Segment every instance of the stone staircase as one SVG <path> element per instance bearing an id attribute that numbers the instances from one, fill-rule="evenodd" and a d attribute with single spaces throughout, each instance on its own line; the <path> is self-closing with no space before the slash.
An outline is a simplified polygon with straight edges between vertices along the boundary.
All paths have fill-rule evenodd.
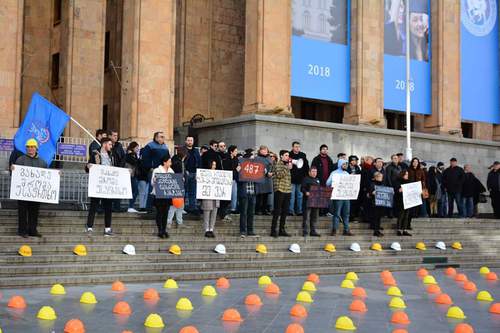
<path id="1" fill-rule="evenodd" d="M 429 267 L 454 265 L 470 268 L 482 266 L 500 267 L 500 221 L 491 219 L 417 219 L 413 221 L 414 237 L 397 237 L 393 229 L 395 221 L 387 220 L 383 222 L 386 236 L 382 238 L 372 237 L 372 233 L 367 224 L 352 224 L 353 237 L 329 236 L 331 219 L 321 218 L 318 230 L 323 234 L 321 238 L 301 237 L 301 217 L 289 217 L 286 228 L 293 237 L 273 239 L 269 235 L 270 217 L 256 217 L 255 230 L 262 237 L 239 239 L 238 216 L 233 216 L 233 223 L 217 221 L 215 232 L 217 239 L 203 238 L 202 221 L 185 219 L 185 227 L 170 229 L 170 238 L 165 240 L 157 238 L 155 222 L 147 217 L 133 214 L 114 214 L 113 225 L 115 236 L 105 238 L 102 234 L 102 215 L 98 215 L 93 235 L 89 236 L 83 232 L 87 212 L 69 211 L 41 211 L 39 230 L 45 237 L 24 239 L 17 236 L 17 211 L 3 209 L 0 213 L 0 288 L 47 286 L 58 282 L 67 285 L 109 283 L 117 279 L 126 282 L 158 282 L 170 277 L 183 280 L 202 279 L 213 279 L 223 276 L 232 278 L 245 277 L 256 277 L 262 274 L 278 276 L 304 275 L 311 272 L 322 274 L 344 273 L 351 270 L 359 272 L 375 272 L 383 269 L 398 270 L 415 270 L 420 267 Z M 446 251 L 436 250 L 433 245 L 438 241 L 444 241 L 449 247 L 453 241 L 460 241 L 464 247 L 463 251 L 452 250 L 450 246 Z M 21 257 L 16 253 L 21 244 L 29 244 L 33 250 L 33 257 Z M 88 255 L 84 257 L 74 255 L 72 251 L 75 244 L 83 244 L 87 247 Z M 122 255 L 123 246 L 129 243 L 135 245 L 137 256 Z M 177 256 L 167 253 L 171 244 L 179 244 L 182 249 L 182 256 Z M 215 254 L 212 249 L 219 243 L 223 243 L 229 251 L 227 255 Z M 257 243 L 265 243 L 268 249 L 268 255 L 257 254 L 255 248 Z M 290 243 L 297 243 L 301 246 L 302 254 L 294 254 L 288 251 Z M 361 244 L 362 251 L 357 253 L 347 250 L 352 241 Z M 338 252 L 328 253 L 323 250 L 325 243 L 335 243 Z M 381 252 L 370 251 L 369 247 L 374 242 L 380 242 L 385 249 Z M 397 252 L 389 249 L 390 243 L 399 241 L 404 250 Z M 423 252 L 415 249 L 415 243 L 423 240 L 429 249 Z"/>

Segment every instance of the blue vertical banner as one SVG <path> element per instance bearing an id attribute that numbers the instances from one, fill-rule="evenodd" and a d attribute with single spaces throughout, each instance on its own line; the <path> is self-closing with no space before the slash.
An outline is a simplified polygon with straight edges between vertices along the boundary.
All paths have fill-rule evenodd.
<path id="1" fill-rule="evenodd" d="M 419 114 L 431 114 L 431 35 L 430 0 L 384 0 L 384 108 L 396 111 L 406 111 L 406 7 L 409 3 L 410 17 L 410 82 L 409 86 L 411 94 L 411 112 Z"/>
<path id="2" fill-rule="evenodd" d="M 496 124 L 500 124 L 500 104 L 499 100 L 500 88 L 500 83 L 498 15 L 498 0 L 461 0 L 461 116 L 463 120 L 484 122 Z"/>
<path id="3" fill-rule="evenodd" d="M 293 96 L 346 103 L 350 102 L 350 0 L 292 0 L 292 40 L 291 95 Z"/>

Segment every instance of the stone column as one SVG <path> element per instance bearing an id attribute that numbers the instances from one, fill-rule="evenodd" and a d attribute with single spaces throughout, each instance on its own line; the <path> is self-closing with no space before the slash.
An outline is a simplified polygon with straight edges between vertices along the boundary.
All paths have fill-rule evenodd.
<path id="1" fill-rule="evenodd" d="M 163 131 L 170 142 L 173 138 L 173 123 L 174 87 L 176 0 L 150 0 L 144 1 L 124 0 L 123 23 L 122 71 L 121 124 L 122 137 L 138 140 L 144 142 L 151 140 L 154 131 Z"/>
<path id="2" fill-rule="evenodd" d="M 0 128 L 0 136 L 10 137 L 15 133 L 20 122 L 20 102 L 22 59 L 22 46 L 23 20 L 24 0 L 2 0 L 0 3 L 0 31 L 2 31 L 2 44 L 0 48 Z"/>
<path id="3" fill-rule="evenodd" d="M 428 133 L 454 135 L 461 135 L 460 84 L 460 1 L 452 0 L 444 0 L 440 1 L 431 1 L 432 57 L 432 115 L 426 117 L 424 130 Z"/>
<path id="4" fill-rule="evenodd" d="M 383 91 L 384 67 L 383 69 L 384 51 L 384 1 L 378 0 L 351 0 L 351 103 L 346 105 L 344 113 L 344 123 L 353 124 L 361 124 L 381 127 L 385 127 Z"/>
<path id="5" fill-rule="evenodd" d="M 291 108 L 290 85 L 291 37 L 291 0 L 246 0 L 245 63 L 245 78 L 243 114 L 254 113 L 268 113 L 292 116 Z"/>
<path id="6" fill-rule="evenodd" d="M 92 132 L 101 126 L 102 119 L 104 73 L 104 52 L 106 8 L 106 0 L 73 0 L 63 2 L 63 8 L 61 32 L 61 45 L 60 50 L 61 54 L 60 77 L 61 84 L 60 101 L 64 110 Z M 85 133 L 71 121 L 65 134 L 74 137 L 88 137 Z"/>

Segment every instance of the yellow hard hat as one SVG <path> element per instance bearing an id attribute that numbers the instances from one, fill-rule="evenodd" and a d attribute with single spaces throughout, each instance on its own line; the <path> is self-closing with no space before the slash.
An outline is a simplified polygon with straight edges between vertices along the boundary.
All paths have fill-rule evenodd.
<path id="1" fill-rule="evenodd" d="M 374 243 L 373 245 L 372 243 L 371 249 L 375 251 L 382 251 L 382 247 L 380 243 Z"/>
<path id="2" fill-rule="evenodd" d="M 217 293 L 214 287 L 210 285 L 206 285 L 202 290 L 202 296 L 210 296 L 212 297 L 217 296 Z"/>
<path id="3" fill-rule="evenodd" d="M 148 315 L 144 323 L 144 326 L 151 328 L 162 328 L 165 326 L 161 317 L 161 316 L 155 313 Z"/>
<path id="4" fill-rule="evenodd" d="M 182 297 L 184 298 L 180 298 L 176 305 L 176 309 L 179 310 L 185 311 L 189 311 L 193 310 L 193 307 L 191 302 L 188 298 Z"/>
<path id="5" fill-rule="evenodd" d="M 421 242 L 418 242 L 416 245 L 416 249 L 424 251 L 426 250 L 426 247 L 425 243 Z"/>
<path id="6" fill-rule="evenodd" d="M 481 275 L 485 275 L 489 273 L 490 273 L 490 269 L 486 266 L 482 266 L 480 269 L 480 273 Z"/>
<path id="7" fill-rule="evenodd" d="M 167 279 L 165 283 L 164 284 L 163 288 L 168 289 L 178 289 L 178 285 L 176 281 L 173 279 Z"/>
<path id="8" fill-rule="evenodd" d="M 181 255 L 181 249 L 179 245 L 173 244 L 175 245 L 171 245 L 169 249 L 169 252 L 175 255 Z"/>
<path id="9" fill-rule="evenodd" d="M 302 289 L 303 291 L 314 292 L 317 290 L 314 283 L 310 281 L 305 281 L 302 287 Z"/>
<path id="10" fill-rule="evenodd" d="M 352 280 L 348 280 L 346 279 L 344 280 L 343 280 L 341 284 L 341 288 L 353 289 L 355 288 L 354 284 Z"/>
<path id="11" fill-rule="evenodd" d="M 390 286 L 387 291 L 387 295 L 391 296 L 395 296 L 399 297 L 403 296 L 403 295 L 400 289 L 396 286 Z"/>
<path id="12" fill-rule="evenodd" d="M 73 253 L 79 256 L 85 256 L 87 255 L 87 251 L 85 246 L 81 244 L 79 244 L 75 246 L 73 250 Z"/>
<path id="13" fill-rule="evenodd" d="M 256 252 L 263 254 L 267 254 L 267 247 L 263 244 L 258 244 L 256 247 Z"/>
<path id="14" fill-rule="evenodd" d="M 393 297 L 390 302 L 389 305 L 389 307 L 393 308 L 402 309 L 406 308 L 406 304 L 405 304 L 404 300 L 399 297 Z"/>
<path id="15" fill-rule="evenodd" d="M 25 146 L 28 147 L 34 147 L 38 148 L 38 142 L 34 139 L 32 138 L 27 140 Z"/>
<path id="16" fill-rule="evenodd" d="M 454 242 L 451 247 L 454 249 L 458 250 L 462 250 L 463 249 L 461 243 L 459 242 Z"/>
<path id="17" fill-rule="evenodd" d="M 353 281 L 355 281 L 359 280 L 359 279 L 357 275 L 355 272 L 348 272 L 345 277 L 345 279 Z"/>
<path id="18" fill-rule="evenodd" d="M 97 302 L 95 295 L 91 292 L 85 292 L 81 295 L 80 302 L 80 303 L 87 304 L 96 304 Z"/>
<path id="19" fill-rule="evenodd" d="M 32 250 L 30 246 L 26 245 L 22 245 L 19 249 L 18 252 L 21 256 L 26 257 L 31 257 L 32 255 Z"/>
<path id="20" fill-rule="evenodd" d="M 423 282 L 423 283 L 427 285 L 428 284 L 432 284 L 436 285 L 437 283 L 435 279 L 432 275 L 428 275 L 424 277 Z"/>
<path id="21" fill-rule="evenodd" d="M 356 330 L 356 328 L 350 318 L 346 316 L 340 316 L 336 321 L 336 323 L 335 328 L 341 330 Z"/>
<path id="22" fill-rule="evenodd" d="M 51 287 L 50 294 L 55 295 L 64 295 L 66 294 L 64 286 L 60 284 L 55 284 Z"/>
<path id="23" fill-rule="evenodd" d="M 463 314 L 465 313 L 457 306 L 453 306 L 449 308 L 447 313 L 447 317 L 451 318 L 460 319 L 464 319 L 467 317 Z"/>
<path id="24" fill-rule="evenodd" d="M 331 243 L 329 243 L 325 245 L 324 250 L 328 252 L 335 252 L 336 250 L 335 245 Z"/>
<path id="25" fill-rule="evenodd" d="M 493 297 L 491 295 L 488 291 L 480 291 L 477 295 L 476 299 L 479 301 L 487 301 L 489 302 L 493 301 Z"/>
<path id="26" fill-rule="evenodd" d="M 313 301 L 313 300 L 310 293 L 306 291 L 300 291 L 297 295 L 296 297 L 296 301 L 301 302 L 308 303 L 312 303 Z"/>
<path id="27" fill-rule="evenodd" d="M 37 315 L 38 320 L 39 319 L 46 320 L 53 320 L 57 319 L 57 316 L 53 308 L 49 306 L 43 306 L 39 311 Z"/>
<path id="28" fill-rule="evenodd" d="M 259 277 L 258 282 L 259 285 L 268 285 L 272 283 L 272 281 L 270 277 L 266 275 Z"/>

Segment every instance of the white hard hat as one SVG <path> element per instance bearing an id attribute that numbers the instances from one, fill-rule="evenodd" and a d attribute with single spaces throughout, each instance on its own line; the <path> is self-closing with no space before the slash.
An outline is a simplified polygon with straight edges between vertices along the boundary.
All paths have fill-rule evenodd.
<path id="1" fill-rule="evenodd" d="M 397 242 L 393 242 L 390 247 L 392 247 L 390 248 L 396 251 L 401 251 L 401 245 Z"/>
<path id="2" fill-rule="evenodd" d="M 301 251 L 300 246 L 296 243 L 289 245 L 289 251 L 293 252 L 294 253 L 300 253 Z"/>
<path id="3" fill-rule="evenodd" d="M 355 242 L 356 243 L 352 243 L 350 247 L 350 251 L 351 250 L 355 252 L 360 252 L 361 250 L 361 248 L 359 244 Z"/>
<path id="4" fill-rule="evenodd" d="M 446 250 L 446 246 L 444 242 L 440 241 L 436 243 L 435 247 L 442 250 Z"/>
<path id="5" fill-rule="evenodd" d="M 224 245 L 222 244 L 217 244 L 214 250 L 217 253 L 222 254 L 226 254 L 226 249 Z"/>
<path id="6" fill-rule="evenodd" d="M 123 253 L 129 255 L 136 255 L 135 247 L 133 245 L 129 244 L 127 244 L 123 249 Z"/>

